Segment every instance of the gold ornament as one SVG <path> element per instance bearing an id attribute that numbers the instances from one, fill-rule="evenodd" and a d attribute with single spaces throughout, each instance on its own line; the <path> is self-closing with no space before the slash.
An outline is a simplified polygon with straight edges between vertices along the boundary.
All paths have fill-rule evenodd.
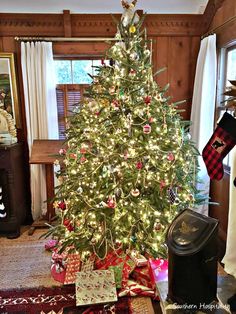
<path id="1" fill-rule="evenodd" d="M 130 25 L 129 32 L 131 33 L 135 33 L 136 32 L 136 28 L 133 24 L 131 27 Z"/>
<path id="2" fill-rule="evenodd" d="M 108 106 L 110 103 L 108 99 L 100 99 L 99 102 L 102 106 Z"/>

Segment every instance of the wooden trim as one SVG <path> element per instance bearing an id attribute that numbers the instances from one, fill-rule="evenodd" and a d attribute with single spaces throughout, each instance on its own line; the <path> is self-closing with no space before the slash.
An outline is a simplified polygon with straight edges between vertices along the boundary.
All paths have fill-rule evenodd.
<path id="1" fill-rule="evenodd" d="M 71 17 L 70 10 L 63 10 L 63 14 L 64 28 L 64 37 L 71 37 L 72 32 L 71 27 Z"/>
<path id="2" fill-rule="evenodd" d="M 96 36 L 101 36 L 110 37 L 115 35 L 116 31 L 116 26 L 110 14 L 70 14 L 68 10 L 64 10 L 63 14 L 24 14 L 0 13 L 0 36 L 43 36 L 62 37 L 66 36 L 79 37 L 94 37 L 94 29 L 96 29 Z M 209 26 L 209 22 L 206 17 L 208 17 L 209 13 L 206 15 L 179 14 L 147 14 L 144 24 L 147 27 L 149 36 L 201 36 Z M 114 14 L 114 17 L 118 20 L 120 20 L 120 14 Z"/>
<path id="3" fill-rule="evenodd" d="M 206 28 L 204 33 L 208 31 L 214 17 L 218 9 L 222 6 L 225 1 L 226 0 L 209 0 L 206 8 L 204 13 L 204 17 Z"/>

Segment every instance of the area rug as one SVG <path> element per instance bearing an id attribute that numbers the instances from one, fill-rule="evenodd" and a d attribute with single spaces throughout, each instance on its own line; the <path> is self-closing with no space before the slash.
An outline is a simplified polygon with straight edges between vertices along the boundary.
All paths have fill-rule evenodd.
<path id="1" fill-rule="evenodd" d="M 19 238 L 15 239 L 9 239 L 2 237 L 0 239 L 1 242 L 0 249 L 0 291 L 11 290 L 22 288 L 23 289 L 45 287 L 57 287 L 61 285 L 59 282 L 54 281 L 50 274 L 51 258 L 51 253 L 45 251 L 44 246 L 46 239 L 39 239 L 42 234 L 46 232 L 47 229 L 36 229 L 32 236 L 28 236 L 28 230 L 25 228 Z"/>

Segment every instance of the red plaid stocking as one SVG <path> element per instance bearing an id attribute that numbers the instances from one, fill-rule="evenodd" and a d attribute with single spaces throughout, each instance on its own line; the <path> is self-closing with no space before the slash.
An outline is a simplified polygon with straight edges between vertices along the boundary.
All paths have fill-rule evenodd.
<path id="1" fill-rule="evenodd" d="M 209 141 L 203 150 L 202 155 L 207 168 L 208 174 L 211 177 L 209 178 L 218 180 L 222 179 L 224 173 L 223 166 L 222 162 L 224 158 L 236 144 L 236 120 L 230 114 L 226 112 L 221 119 L 218 124 L 218 125 Z"/>

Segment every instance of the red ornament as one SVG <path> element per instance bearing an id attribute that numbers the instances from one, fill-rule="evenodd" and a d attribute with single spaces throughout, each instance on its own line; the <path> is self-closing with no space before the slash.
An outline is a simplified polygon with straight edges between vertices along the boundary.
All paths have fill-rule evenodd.
<path id="1" fill-rule="evenodd" d="M 140 170 L 143 168 L 143 163 L 140 161 L 136 163 L 136 168 Z"/>
<path id="2" fill-rule="evenodd" d="M 145 104 L 149 105 L 151 101 L 152 97 L 151 99 L 151 96 L 147 96 L 143 98 L 145 99 L 144 100 Z"/>
<path id="3" fill-rule="evenodd" d="M 162 228 L 162 226 L 160 222 L 156 222 L 154 225 L 154 230 L 156 231 L 160 231 Z"/>
<path id="4" fill-rule="evenodd" d="M 58 204 L 58 208 L 60 208 L 62 210 L 66 210 L 66 205 L 64 201 L 60 201 Z"/>
<path id="5" fill-rule="evenodd" d="M 85 148 L 81 148 L 80 152 L 81 154 L 85 154 L 86 153 L 86 149 Z"/>
<path id="6" fill-rule="evenodd" d="M 115 99 L 112 101 L 112 105 L 116 108 L 120 107 L 119 106 L 119 101 Z"/>
<path id="7" fill-rule="evenodd" d="M 62 148 L 59 150 L 59 154 L 61 155 L 65 155 L 66 153 L 66 149 Z"/>
<path id="8" fill-rule="evenodd" d="M 154 119 L 153 117 L 150 117 L 149 120 L 150 123 L 153 123 Z"/>
<path id="9" fill-rule="evenodd" d="M 110 208 L 115 208 L 116 204 L 114 200 L 113 199 L 109 199 L 107 203 L 107 206 Z"/>
<path id="10" fill-rule="evenodd" d="M 63 224 L 67 229 L 69 231 L 73 231 L 74 229 L 74 227 L 72 225 L 70 220 L 66 218 L 65 220 L 64 218 Z"/>
<path id="11" fill-rule="evenodd" d="M 100 112 L 98 111 L 94 113 L 96 114 L 94 115 L 99 116 Z"/>
<path id="12" fill-rule="evenodd" d="M 160 184 L 160 189 L 162 190 L 166 185 L 165 181 L 161 181 Z"/>
<path id="13" fill-rule="evenodd" d="M 137 72 L 133 69 L 131 69 L 129 73 L 131 75 L 135 75 L 136 73 Z"/>
<path id="14" fill-rule="evenodd" d="M 80 163 L 83 163 L 87 160 L 86 157 L 82 156 L 80 159 Z"/>
<path id="15" fill-rule="evenodd" d="M 68 156 L 72 159 L 76 159 L 77 157 L 78 156 L 74 153 L 72 153 Z"/>
<path id="16" fill-rule="evenodd" d="M 168 161 L 174 161 L 175 157 L 173 153 L 168 153 L 167 157 Z"/>
<path id="17" fill-rule="evenodd" d="M 148 124 L 147 124 L 143 126 L 143 132 L 144 134 L 148 134 L 151 133 L 151 126 Z"/>

